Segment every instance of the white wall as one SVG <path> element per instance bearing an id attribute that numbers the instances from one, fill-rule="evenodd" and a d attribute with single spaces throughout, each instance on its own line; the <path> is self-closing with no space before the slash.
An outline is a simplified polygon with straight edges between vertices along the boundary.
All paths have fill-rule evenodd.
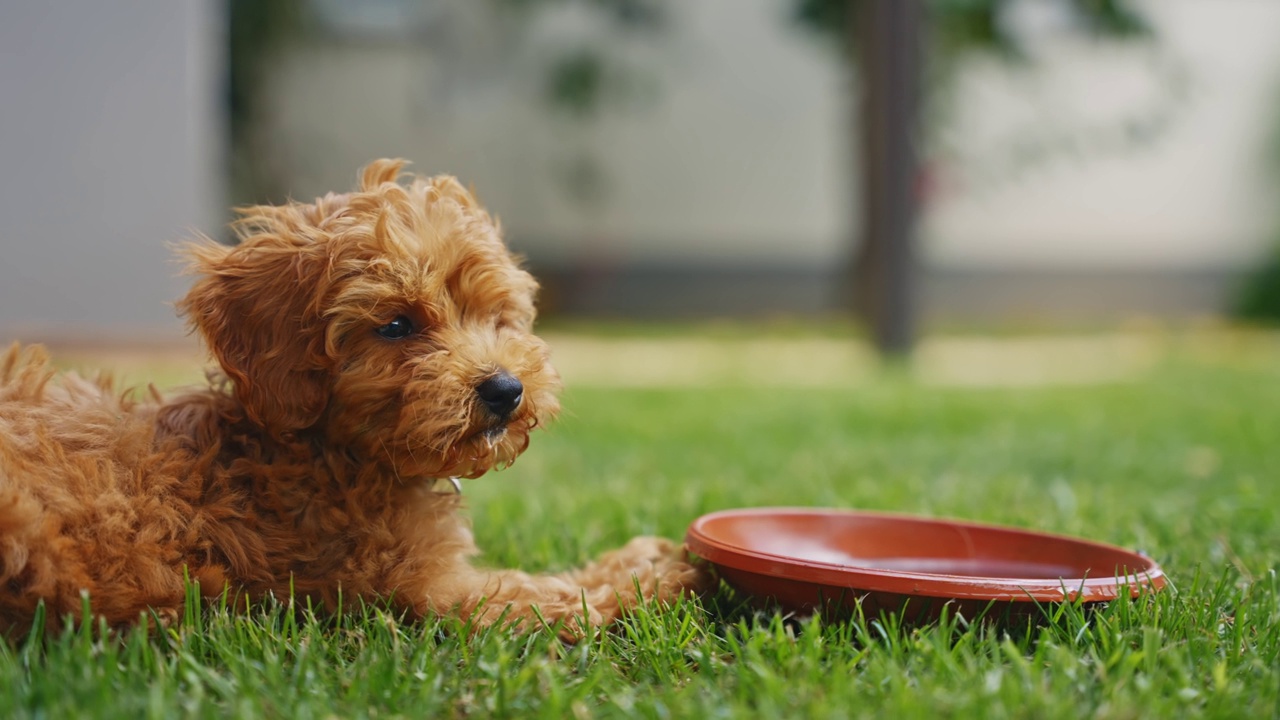
<path id="1" fill-rule="evenodd" d="M 318 41 L 286 53 L 273 89 L 272 146 L 297 198 L 351 185 L 356 167 L 379 155 L 407 155 L 424 171 L 458 173 L 503 217 L 513 244 L 551 262 L 612 267 L 725 262 L 758 268 L 832 265 L 843 259 L 856 217 L 844 79 L 830 52 L 786 20 L 787 3 L 776 0 L 672 1 L 673 27 L 655 43 L 616 41 L 613 48 L 652 72 L 656 91 L 637 113 L 606 112 L 598 123 L 577 126 L 553 121 L 537 98 L 541 63 L 568 39 L 597 32 L 581 18 L 557 17 L 526 38 L 508 26 L 488 25 L 469 0 L 440 0 L 423 33 L 405 32 L 390 44 L 368 38 Z M 0 339 L 177 334 L 170 303 L 183 289 L 165 244 L 199 230 L 218 233 L 221 223 L 223 8 L 218 0 L 21 2 L 0 3 Z M 950 128 L 970 154 L 963 163 L 938 166 L 939 187 L 925 225 L 925 258 L 934 269 L 1113 269 L 1181 272 L 1240 267 L 1263 250 L 1276 217 L 1275 191 L 1264 188 L 1260 145 L 1275 123 L 1280 94 L 1280 3 L 1273 0 L 1148 0 L 1170 57 L 1188 69 L 1187 93 L 1158 142 L 1117 153 L 1054 159 L 1009 182 L 979 183 L 985 166 L 966 164 L 1002 147 L 1047 113 L 1069 128 L 1123 115 L 1153 93 L 1138 50 L 1121 50 L 1118 65 L 1097 48 L 1053 47 L 1062 67 L 1023 81 L 997 70 L 978 70 L 966 80 L 976 89 Z M 559 185 L 568 157 L 589 152 L 604 168 L 610 191 L 597 207 L 574 204 Z"/>
<path id="2" fill-rule="evenodd" d="M 493 27 L 467 24 L 467 2 L 436 3 L 451 8 L 422 42 L 314 42 L 288 53 L 274 85 L 275 148 L 284 156 L 296 196 L 305 197 L 350 185 L 360 164 L 384 154 L 413 158 L 417 171 L 456 173 L 502 216 L 514 244 L 535 245 L 540 257 L 579 263 L 586 256 L 645 261 L 714 260 L 720 262 L 826 257 L 841 250 L 850 215 L 850 158 L 845 149 L 845 80 L 828 52 L 786 17 L 788 5 L 774 0 L 705 0 L 667 3 L 674 18 L 654 43 L 609 41 L 609 48 L 647 71 L 655 87 L 650 101 L 625 114 L 610 106 L 598 122 L 580 125 L 554 120 L 538 93 L 543 63 L 566 38 L 593 32 L 582 17 L 558 16 L 539 26 L 530 38 L 513 34 L 499 59 L 467 53 L 473 43 L 492 42 Z M 567 163 L 578 153 L 589 153 L 602 164 L 609 192 L 605 203 L 585 207 L 570 200 L 561 181 Z"/>
<path id="3" fill-rule="evenodd" d="M 193 230 L 216 231 L 221 218 L 222 105 L 219 91 L 224 53 L 221 4 L 215 0 L 169 0 L 165 2 L 76 0 L 0 2 L 0 340 L 124 336 L 174 336 L 181 332 L 170 305 L 186 283 L 177 278 L 166 243 L 189 236 Z"/>
<path id="4" fill-rule="evenodd" d="M 1119 49 L 1067 43 L 1047 49 L 1048 70 L 1028 79 L 986 68 L 969 77 L 950 141 L 960 145 L 974 176 L 1000 161 L 1003 142 L 1064 127 L 1079 136 L 1116 134 L 1128 119 L 1142 118 L 1163 106 L 1169 108 L 1166 131 L 1149 144 L 1110 141 L 1111 151 L 1086 150 L 1078 155 L 1058 153 L 1023 173 L 1000 178 L 953 178 L 959 186 L 947 189 L 947 168 L 942 168 L 941 189 L 926 223 L 927 257 L 934 266 L 989 269 L 1039 267 L 1062 269 L 1171 270 L 1231 268 L 1249 264 L 1276 235 L 1272 230 L 1280 218 L 1280 159 L 1272 150 L 1280 139 L 1280 3 L 1269 0 L 1153 0 L 1145 4 L 1163 41 L 1154 53 L 1137 46 Z M 1161 76 L 1184 73 L 1185 90 L 1171 92 Z"/>
<path id="5" fill-rule="evenodd" d="M 536 69 L 551 45 L 573 35 L 574 17 L 558 17 L 521 44 L 511 39 L 498 61 L 468 43 L 509 41 L 482 24 L 449 21 L 449 2 L 440 2 L 419 43 L 320 42 L 295 50 L 278 70 L 275 141 L 300 197 L 348 186 L 358 165 L 380 154 L 410 156 L 421 171 L 459 173 L 502 215 L 514 243 L 569 263 L 684 263 L 713 259 L 734 263 L 823 265 L 843 259 L 857 212 L 850 170 L 847 94 L 834 54 L 786 20 L 788 4 L 770 0 L 703 0 L 671 3 L 673 29 L 652 47 L 617 43 L 614 50 L 655 71 L 654 103 L 633 114 L 607 114 L 597 123 L 580 126 L 553 123 L 535 97 Z M 953 152 L 934 165 L 936 185 L 924 227 L 924 257 L 933 268 L 1180 269 L 1239 267 L 1254 259 L 1269 240 L 1275 202 L 1264 184 L 1261 146 L 1280 118 L 1280 3 L 1272 0 L 1152 0 L 1145 4 L 1164 40 L 1157 53 L 1136 45 L 1118 49 L 1052 39 L 1042 45 L 1046 71 L 1032 74 L 973 64 L 945 136 Z M 1170 108 L 1166 130 L 1150 144 L 1120 144 L 1118 150 L 1055 155 L 1018 175 L 989 171 L 1012 141 L 1060 132 L 1075 138 L 1112 133 L 1154 109 Z M 602 162 L 612 191 L 606 204 L 585 208 L 567 201 L 555 183 L 565 159 L 585 149 Z M 1165 83 L 1160 73 L 1185 73 L 1185 82 Z"/>

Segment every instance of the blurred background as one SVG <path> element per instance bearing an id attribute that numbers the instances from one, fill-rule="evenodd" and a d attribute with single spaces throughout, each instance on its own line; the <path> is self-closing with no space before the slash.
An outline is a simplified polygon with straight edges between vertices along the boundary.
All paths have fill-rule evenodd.
<path id="1" fill-rule="evenodd" d="M 454 174 L 476 189 L 544 285 L 544 317 L 565 320 L 867 320 L 874 340 L 891 352 L 911 348 L 919 333 L 941 328 L 1062 330 L 1233 317 L 1280 317 L 1280 3 L 1270 0 L 393 0 L 172 0 L 164 3 L 19 0 L 0 7 L 0 339 L 140 343 L 183 337 L 170 305 L 185 287 L 166 244 L 201 233 L 224 239 L 229 205 L 314 196 L 352 186 L 358 167 L 379 156 L 409 157 L 416 172 Z"/>

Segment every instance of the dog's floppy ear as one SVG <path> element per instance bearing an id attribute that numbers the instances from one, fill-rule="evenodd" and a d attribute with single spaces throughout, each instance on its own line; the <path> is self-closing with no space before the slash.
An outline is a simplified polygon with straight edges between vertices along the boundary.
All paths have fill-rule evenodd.
<path id="1" fill-rule="evenodd" d="M 255 207 L 241 211 L 244 217 L 236 224 L 243 242 L 232 248 L 209 241 L 187 244 L 183 250 L 197 279 L 186 296 L 177 304 L 180 312 L 203 338 L 230 381 L 249 418 L 277 436 L 313 426 L 327 406 L 331 362 L 325 351 L 324 322 L 321 311 L 329 267 L 323 243 L 317 241 L 314 214 L 317 206 Z"/>

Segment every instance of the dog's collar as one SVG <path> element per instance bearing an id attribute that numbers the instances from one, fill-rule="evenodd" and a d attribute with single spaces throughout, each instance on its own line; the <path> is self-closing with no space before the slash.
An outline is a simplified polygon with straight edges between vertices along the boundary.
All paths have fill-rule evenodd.
<path id="1" fill-rule="evenodd" d="M 446 478 L 438 478 L 433 481 L 433 491 L 439 494 L 449 494 L 462 495 L 462 487 L 460 481 L 457 477 L 450 477 Z"/>

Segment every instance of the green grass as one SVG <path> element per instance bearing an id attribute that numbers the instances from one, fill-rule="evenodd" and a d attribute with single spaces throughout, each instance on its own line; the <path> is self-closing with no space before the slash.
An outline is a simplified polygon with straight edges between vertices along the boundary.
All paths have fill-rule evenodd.
<path id="1" fill-rule="evenodd" d="M 954 618 L 924 629 L 899 628 L 892 618 L 826 624 L 752 611 L 730 593 L 661 613 L 646 610 L 591 642 L 566 647 L 548 633 L 519 636 L 493 630 L 471 635 L 457 621 L 401 622 L 374 608 L 356 607 L 336 618 L 278 605 L 237 614 L 221 608 L 191 609 L 179 630 L 104 640 L 87 631 L 0 645 L 0 717 L 730 717 L 1277 717 L 1280 710 L 1280 353 L 1273 341 L 1249 351 L 1179 353 L 1132 382 L 1088 387 L 990 390 L 923 387 L 902 371 L 885 370 L 866 382 L 815 389 L 723 387 L 670 390 L 574 389 L 564 397 L 568 413 L 511 469 L 465 485 L 486 562 L 536 569 L 561 569 L 644 532 L 679 537 L 698 514 L 724 508 L 776 504 L 893 510 L 1033 527 L 1143 549 L 1160 561 L 1173 581 L 1167 592 L 1090 611 L 1064 605 L 1041 625 L 970 626 Z"/>

